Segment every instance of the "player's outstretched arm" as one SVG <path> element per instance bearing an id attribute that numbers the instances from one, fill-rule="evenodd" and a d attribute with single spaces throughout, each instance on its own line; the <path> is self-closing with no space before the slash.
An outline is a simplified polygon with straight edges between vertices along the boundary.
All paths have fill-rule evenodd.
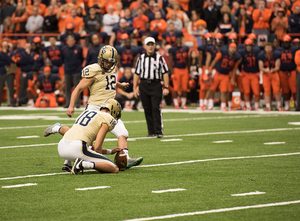
<path id="1" fill-rule="evenodd" d="M 81 80 L 74 90 L 71 95 L 70 103 L 68 108 L 66 112 L 69 117 L 73 117 L 72 116 L 74 113 L 74 109 L 75 103 L 81 92 L 94 82 L 94 78 L 82 78 Z"/>
<path id="2" fill-rule="evenodd" d="M 102 123 L 102 125 L 99 131 L 98 132 L 95 142 L 93 146 L 95 151 L 99 153 L 102 153 L 102 145 L 104 141 L 105 137 L 109 130 L 108 125 L 104 123 Z"/>

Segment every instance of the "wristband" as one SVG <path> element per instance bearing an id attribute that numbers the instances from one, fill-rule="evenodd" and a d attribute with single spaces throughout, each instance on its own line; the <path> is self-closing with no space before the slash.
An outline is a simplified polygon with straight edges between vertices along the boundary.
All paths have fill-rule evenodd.
<path id="1" fill-rule="evenodd" d="M 111 155 L 112 150 L 110 149 L 106 149 L 106 155 Z"/>
<path id="2" fill-rule="evenodd" d="M 169 86 L 165 86 L 165 89 L 169 89 Z"/>

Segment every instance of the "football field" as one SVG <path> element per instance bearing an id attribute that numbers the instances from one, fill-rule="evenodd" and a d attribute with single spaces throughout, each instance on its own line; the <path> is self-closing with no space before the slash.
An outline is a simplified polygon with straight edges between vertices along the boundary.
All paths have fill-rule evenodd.
<path id="1" fill-rule="evenodd" d="M 72 119 L 65 114 L 66 109 L 9 109 L 1 108 L 0 113 L 0 207 L 0 220 L 145 220 L 256 220 L 299 220 L 300 214 L 300 112 L 237 112 L 222 113 L 218 111 L 201 113 L 195 110 L 177 111 L 170 109 L 163 109 L 164 139 L 146 138 L 147 131 L 144 113 L 130 111 L 122 113 L 122 119 L 131 136 L 128 142 L 130 156 L 138 157 L 142 156 L 144 160 L 141 165 L 117 174 L 103 174 L 90 170 L 76 176 L 60 171 L 64 161 L 58 154 L 56 147 L 62 135 L 57 134 L 44 138 L 43 133 L 45 128 L 57 122 L 70 127 L 83 109 L 76 111 Z M 109 133 L 102 147 L 112 149 L 117 145 L 116 138 Z M 114 155 L 108 157 L 113 160 Z"/>

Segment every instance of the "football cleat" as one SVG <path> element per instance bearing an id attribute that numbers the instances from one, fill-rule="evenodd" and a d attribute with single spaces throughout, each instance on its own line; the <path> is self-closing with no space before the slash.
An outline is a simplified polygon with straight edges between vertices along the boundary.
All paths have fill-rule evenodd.
<path id="1" fill-rule="evenodd" d="M 59 123 L 55 123 L 55 124 L 49 127 L 44 130 L 44 137 L 46 137 L 52 134 L 55 134 L 55 132 L 52 132 L 53 127 L 56 126 L 61 126 L 61 124 Z"/>
<path id="2" fill-rule="evenodd" d="M 228 112 L 228 109 L 225 107 L 224 107 L 220 110 L 223 112 Z"/>
<path id="3" fill-rule="evenodd" d="M 141 157 L 137 158 L 128 158 L 127 161 L 127 169 L 131 168 L 132 167 L 140 165 L 142 163 L 143 159 L 144 158 Z"/>
<path id="4" fill-rule="evenodd" d="M 231 106 L 230 109 L 230 111 L 235 111 L 235 108 Z"/>
<path id="5" fill-rule="evenodd" d="M 157 134 L 157 138 L 163 138 L 163 134 Z"/>
<path id="6" fill-rule="evenodd" d="M 265 110 L 266 111 L 271 111 L 271 109 L 267 107 Z"/>
<path id="7" fill-rule="evenodd" d="M 283 111 L 282 107 L 280 106 L 278 106 L 277 109 L 279 111 Z"/>
<path id="8" fill-rule="evenodd" d="M 83 175 L 83 169 L 82 162 L 84 161 L 79 158 L 78 157 L 75 161 L 71 171 L 71 174 L 76 175 L 81 171 Z"/>
<path id="9" fill-rule="evenodd" d="M 202 105 L 200 109 L 201 111 L 205 111 L 206 107 L 205 103 L 204 105 Z"/>
<path id="10" fill-rule="evenodd" d="M 62 168 L 62 171 L 65 172 L 71 172 L 72 170 L 72 166 L 65 164 L 64 164 Z"/>
<path id="11" fill-rule="evenodd" d="M 185 110 L 187 110 L 189 108 L 185 105 L 184 104 L 181 108 Z"/>

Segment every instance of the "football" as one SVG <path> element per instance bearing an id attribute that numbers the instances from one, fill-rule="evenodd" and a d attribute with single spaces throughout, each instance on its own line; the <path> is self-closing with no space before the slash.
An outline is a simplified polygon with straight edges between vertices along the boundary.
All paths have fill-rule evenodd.
<path id="1" fill-rule="evenodd" d="M 117 166 L 118 166 L 120 171 L 122 171 L 126 170 L 127 164 L 127 157 L 124 151 L 122 151 L 118 152 L 115 156 L 114 161 Z"/>

